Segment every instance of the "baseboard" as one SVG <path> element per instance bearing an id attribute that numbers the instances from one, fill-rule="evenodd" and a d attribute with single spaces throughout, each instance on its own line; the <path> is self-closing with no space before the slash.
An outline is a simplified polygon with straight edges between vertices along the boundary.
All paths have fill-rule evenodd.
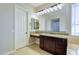
<path id="1" fill-rule="evenodd" d="M 0 55 L 9 55 L 15 52 L 15 50 L 11 50 L 13 51 L 4 52 L 0 52 Z"/>

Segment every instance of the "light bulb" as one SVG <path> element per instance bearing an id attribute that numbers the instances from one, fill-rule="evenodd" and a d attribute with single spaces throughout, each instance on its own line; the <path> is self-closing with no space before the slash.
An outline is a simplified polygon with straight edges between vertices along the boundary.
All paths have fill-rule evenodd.
<path id="1" fill-rule="evenodd" d="M 41 11 L 41 15 L 45 14 L 43 13 L 45 12 Z"/>
<path id="2" fill-rule="evenodd" d="M 53 12 L 54 11 L 53 8 L 49 8 L 49 10 Z"/>
<path id="3" fill-rule="evenodd" d="M 63 5 L 64 4 L 60 4 L 56 6 L 60 9 L 62 9 Z"/>
<path id="4" fill-rule="evenodd" d="M 33 14 L 31 17 L 34 19 L 38 19 L 37 15 Z"/>
<path id="5" fill-rule="evenodd" d="M 45 10 L 49 13 L 51 11 L 48 9 Z"/>
<path id="6" fill-rule="evenodd" d="M 38 13 L 35 14 L 38 15 L 39 15 L 39 11 Z"/>
<path id="7" fill-rule="evenodd" d="M 39 15 L 42 15 L 42 12 L 39 12 Z"/>
<path id="8" fill-rule="evenodd" d="M 57 10 L 57 6 L 54 6 L 53 9 L 56 10 Z"/>
<path id="9" fill-rule="evenodd" d="M 42 14 L 39 12 L 36 13 L 38 16 Z"/>
<path id="10" fill-rule="evenodd" d="M 47 13 L 47 11 L 45 10 L 42 12 Z"/>

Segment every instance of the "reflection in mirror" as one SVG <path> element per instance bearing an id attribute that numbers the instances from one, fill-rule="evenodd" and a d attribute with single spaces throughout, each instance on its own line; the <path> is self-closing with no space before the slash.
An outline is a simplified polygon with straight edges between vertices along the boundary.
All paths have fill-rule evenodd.
<path id="1" fill-rule="evenodd" d="M 38 31 L 39 29 L 39 20 L 37 19 L 33 19 L 32 17 L 31 22 L 31 30 L 34 31 Z"/>
<path id="2" fill-rule="evenodd" d="M 60 21 L 59 23 L 59 18 L 51 20 L 51 31 L 54 32 L 59 32 L 60 30 L 59 31 L 60 23 L 59 25 Z"/>

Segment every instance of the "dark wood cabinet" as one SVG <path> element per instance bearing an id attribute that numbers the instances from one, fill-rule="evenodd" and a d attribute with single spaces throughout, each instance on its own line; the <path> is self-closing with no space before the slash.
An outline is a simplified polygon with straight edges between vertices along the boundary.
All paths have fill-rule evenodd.
<path id="1" fill-rule="evenodd" d="M 44 39 L 46 39 L 42 36 L 40 36 L 40 48 L 44 49 Z"/>
<path id="2" fill-rule="evenodd" d="M 40 48 L 42 48 L 42 49 L 47 51 L 53 54 L 60 55 L 66 55 L 67 47 L 67 39 L 63 38 L 52 37 L 40 35 Z"/>

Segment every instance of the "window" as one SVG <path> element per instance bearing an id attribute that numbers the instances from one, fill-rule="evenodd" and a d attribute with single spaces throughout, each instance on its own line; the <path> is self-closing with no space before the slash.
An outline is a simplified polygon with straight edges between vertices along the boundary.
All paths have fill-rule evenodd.
<path id="1" fill-rule="evenodd" d="M 79 4 L 73 4 L 72 7 L 72 21 L 71 26 L 72 24 L 71 28 L 72 26 L 72 30 L 71 34 L 74 35 L 78 35 L 79 37 Z"/>

